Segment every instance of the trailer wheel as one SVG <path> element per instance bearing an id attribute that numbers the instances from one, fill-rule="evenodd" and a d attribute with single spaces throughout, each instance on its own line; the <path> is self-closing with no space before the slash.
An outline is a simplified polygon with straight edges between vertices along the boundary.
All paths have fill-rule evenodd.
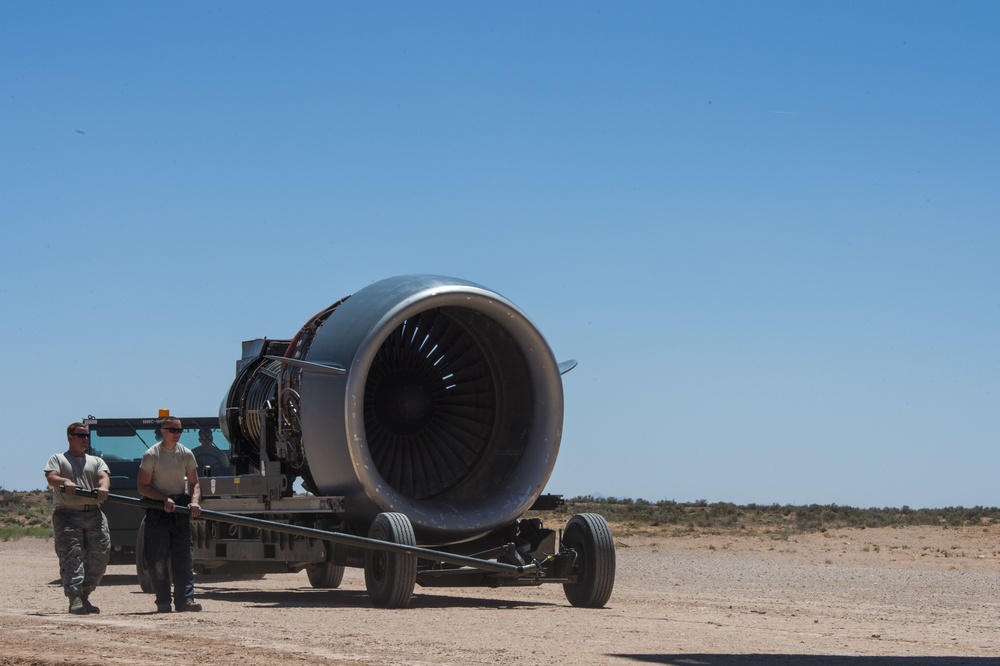
<path id="1" fill-rule="evenodd" d="M 145 529 L 145 518 L 143 518 L 139 526 L 137 537 L 135 553 L 137 578 L 141 591 L 145 593 L 153 593 L 153 586 L 151 576 L 146 564 L 145 557 L 144 535 Z"/>
<path id="2" fill-rule="evenodd" d="M 411 599 L 416 582 L 417 566 L 417 557 L 368 549 L 365 553 L 365 576 L 367 591 L 374 606 L 382 608 L 401 608 L 407 606 Z M 368 533 L 369 538 L 415 546 L 416 541 L 412 525 L 407 517 L 400 513 L 380 513 L 376 517 Z"/>
<path id="3" fill-rule="evenodd" d="M 573 516 L 567 524 L 562 537 L 562 550 L 571 549 L 577 554 L 573 572 L 577 575 L 577 582 L 563 584 L 566 597 L 573 606 L 588 608 L 599 608 L 604 606 L 610 598 L 614 584 L 616 565 L 615 547 L 609 526 L 603 517 L 598 514 L 586 513 Z"/>
<path id="4" fill-rule="evenodd" d="M 309 582 L 313 588 L 339 588 L 342 582 L 345 571 L 345 566 L 333 564 L 332 560 L 307 566 L 306 570 Z"/>

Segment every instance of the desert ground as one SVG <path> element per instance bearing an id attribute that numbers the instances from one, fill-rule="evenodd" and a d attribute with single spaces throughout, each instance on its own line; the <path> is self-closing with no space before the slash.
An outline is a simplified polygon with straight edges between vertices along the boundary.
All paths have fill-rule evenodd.
<path id="1" fill-rule="evenodd" d="M 616 536 L 617 568 L 616 588 L 606 609 L 571 608 L 559 585 L 516 589 L 417 589 L 411 607 L 401 610 L 373 609 L 367 601 L 362 570 L 349 569 L 340 590 L 312 590 L 304 573 L 272 576 L 250 581 L 198 580 L 197 598 L 206 607 L 202 613 L 155 615 L 152 597 L 139 591 L 132 567 L 112 566 L 92 599 L 102 610 L 100 615 L 69 616 L 51 540 L 25 539 L 0 543 L 3 602 L 0 612 L 0 664 L 51 665 L 166 664 L 228 666 L 285 663 L 374 665 L 515 664 L 661 664 L 723 666 L 776 665 L 823 666 L 1000 665 L 1000 526 L 968 528 L 923 527 L 837 530 L 779 538 L 768 535 L 648 534 Z"/>

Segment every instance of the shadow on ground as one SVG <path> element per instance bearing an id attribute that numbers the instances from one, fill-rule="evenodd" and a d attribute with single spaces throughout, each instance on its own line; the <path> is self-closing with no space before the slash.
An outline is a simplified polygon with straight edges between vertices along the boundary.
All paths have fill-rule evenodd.
<path id="1" fill-rule="evenodd" d="M 112 574 L 114 575 L 105 575 L 101 580 L 99 587 L 104 586 L 126 586 L 130 585 L 135 586 L 138 590 L 138 581 L 136 575 Z M 50 586 L 62 587 L 62 581 L 58 578 L 49 582 Z"/>
<path id="2" fill-rule="evenodd" d="M 100 586 L 135 586 L 138 590 L 138 580 L 136 575 L 116 574 L 106 574 L 101 580 Z"/>
<path id="3" fill-rule="evenodd" d="M 281 608 L 356 607 L 372 607 L 367 592 L 361 590 L 298 588 L 279 590 L 259 590 L 227 587 L 217 582 L 223 577 L 196 576 L 196 595 L 199 600 L 207 599 L 215 601 L 248 604 L 265 607 Z M 545 602 L 502 599 L 487 599 L 451 596 L 440 594 L 426 594 L 414 593 L 409 608 L 475 608 L 498 609 L 549 607 L 559 605 Z M 137 576 L 129 574 L 107 574 L 102 579 L 100 586 L 134 586 L 136 593 L 140 593 Z M 50 582 L 51 586 L 61 586 L 61 581 L 57 579 Z"/>
<path id="4" fill-rule="evenodd" d="M 669 666 L 1000 666 L 1000 657 L 931 657 L 857 656 L 775 654 L 753 654 L 741 655 L 719 654 L 613 654 L 608 656 L 619 658 L 625 662 L 641 664 L 657 664 Z"/>
<path id="5" fill-rule="evenodd" d="M 367 591 L 359 590 L 302 588 L 281 590 L 253 590 L 213 586 L 197 589 L 196 596 L 201 600 L 236 603 L 275 608 L 359 607 L 372 607 Z M 408 608 L 475 608 L 498 609 L 549 607 L 555 604 L 543 602 L 500 599 L 486 599 L 416 593 L 412 599 Z"/>

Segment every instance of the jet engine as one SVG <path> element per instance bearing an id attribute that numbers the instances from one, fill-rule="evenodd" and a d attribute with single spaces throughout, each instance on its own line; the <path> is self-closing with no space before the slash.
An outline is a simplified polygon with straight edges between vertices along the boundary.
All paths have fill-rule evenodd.
<path id="1" fill-rule="evenodd" d="M 542 492 L 553 469 L 559 448 L 563 416 L 562 374 L 576 363 L 558 364 L 541 332 L 517 306 L 496 292 L 469 281 L 434 275 L 407 275 L 378 281 L 318 313 L 290 340 L 260 339 L 244 343 L 244 355 L 237 365 L 237 376 L 223 403 L 220 418 L 238 470 L 244 473 L 279 468 L 288 478 L 288 494 L 295 477 L 314 495 L 342 498 L 342 519 L 362 534 L 380 512 L 405 513 L 422 543 L 447 544 L 472 540 L 509 525 L 531 507 Z"/>

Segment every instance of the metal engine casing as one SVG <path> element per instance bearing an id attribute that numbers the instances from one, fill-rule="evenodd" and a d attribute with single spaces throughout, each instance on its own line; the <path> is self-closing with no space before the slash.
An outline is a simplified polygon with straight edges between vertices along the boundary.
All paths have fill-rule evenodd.
<path id="1" fill-rule="evenodd" d="M 289 424 L 302 459 L 301 468 L 315 493 L 345 498 L 344 520 L 368 525 L 379 512 L 400 512 L 408 516 L 421 543 L 457 543 L 489 534 L 522 516 L 543 491 L 556 461 L 562 431 L 563 393 L 559 367 L 543 335 L 518 307 L 492 290 L 471 282 L 445 276 L 407 275 L 376 282 L 340 302 L 315 326 L 305 342 L 293 343 L 287 353 L 303 363 L 283 362 L 279 373 L 273 360 L 244 366 L 223 405 L 221 420 L 231 440 L 260 438 L 260 412 L 281 405 L 280 422 Z M 277 394 L 294 387 L 294 402 Z"/>

